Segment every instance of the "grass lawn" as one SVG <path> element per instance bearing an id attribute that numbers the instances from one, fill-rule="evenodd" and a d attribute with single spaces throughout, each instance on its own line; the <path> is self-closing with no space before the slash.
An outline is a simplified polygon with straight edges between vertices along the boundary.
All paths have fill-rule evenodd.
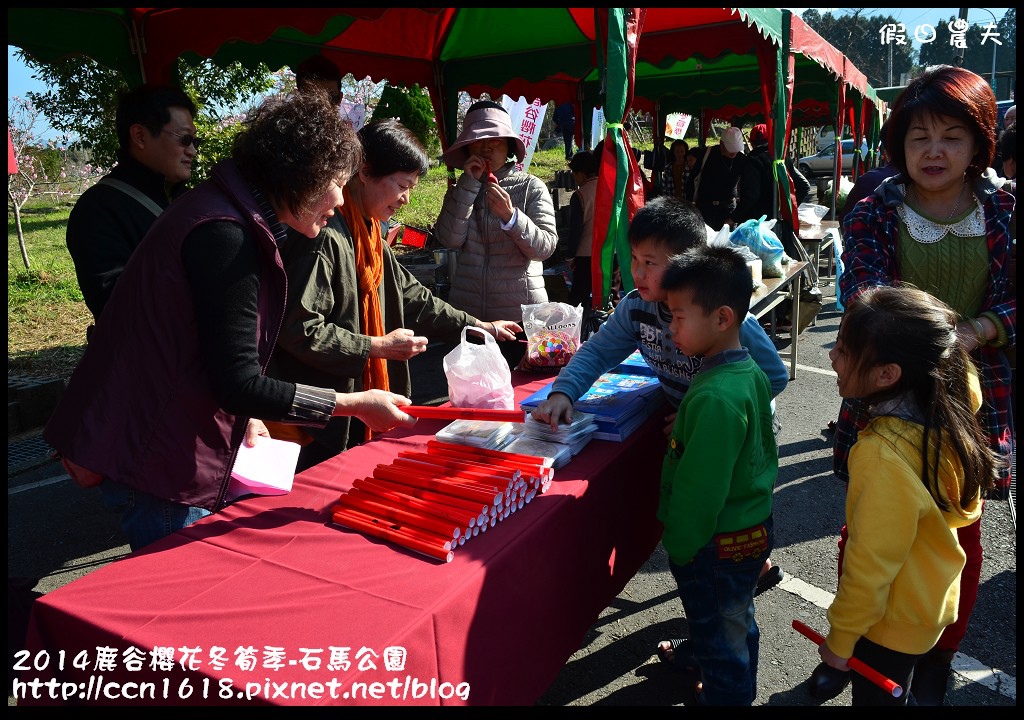
<path id="1" fill-rule="evenodd" d="M 80 358 L 84 348 L 86 327 L 91 323 L 91 317 L 79 290 L 73 264 L 65 244 L 66 223 L 71 209 L 70 203 L 54 206 L 30 202 L 22 211 L 22 224 L 31 268 L 25 269 L 18 241 L 13 212 L 9 208 L 8 244 L 8 373 L 48 377 L 68 377 Z M 447 184 L 445 167 L 435 167 L 423 177 L 412 194 L 411 202 L 393 218 L 393 222 L 425 227 L 432 225 L 438 216 Z M 554 179 L 556 171 L 567 169 L 561 147 L 534 153 L 529 171 L 547 183 Z"/>
<path id="2" fill-rule="evenodd" d="M 65 234 L 70 205 L 53 206 L 35 205 L 22 208 L 22 225 L 31 268 L 25 268 L 18 242 L 13 213 L 9 212 L 8 251 L 8 374 L 63 377 L 68 376 L 80 357 L 84 347 L 86 329 L 92 318 L 82 298 L 71 259 L 65 246 Z"/>

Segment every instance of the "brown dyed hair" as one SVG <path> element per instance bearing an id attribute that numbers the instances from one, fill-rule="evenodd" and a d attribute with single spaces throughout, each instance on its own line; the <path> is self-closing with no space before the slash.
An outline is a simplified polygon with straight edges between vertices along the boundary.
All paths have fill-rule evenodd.
<path id="1" fill-rule="evenodd" d="M 925 116 L 946 116 L 962 122 L 973 132 L 977 150 L 966 172 L 967 179 L 976 179 L 992 164 L 995 153 L 997 109 L 994 93 L 988 83 L 974 72 L 950 65 L 941 65 L 932 68 L 910 82 L 894 102 L 883 142 L 893 165 L 908 178 L 904 140 L 913 122 Z"/>

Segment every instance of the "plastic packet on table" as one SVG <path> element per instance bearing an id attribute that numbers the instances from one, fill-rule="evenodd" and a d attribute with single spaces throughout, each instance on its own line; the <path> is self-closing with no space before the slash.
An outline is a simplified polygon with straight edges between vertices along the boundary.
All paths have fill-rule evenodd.
<path id="1" fill-rule="evenodd" d="M 822 205 L 811 203 L 801 203 L 798 207 L 798 217 L 800 224 L 807 225 L 819 225 L 824 216 L 829 212 L 829 208 Z"/>

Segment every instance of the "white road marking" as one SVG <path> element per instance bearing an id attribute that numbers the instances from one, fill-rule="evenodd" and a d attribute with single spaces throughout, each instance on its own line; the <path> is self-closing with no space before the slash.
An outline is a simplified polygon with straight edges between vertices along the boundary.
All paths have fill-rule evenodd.
<path id="1" fill-rule="evenodd" d="M 67 473 L 21 485 L 17 485 L 13 487 L 9 487 L 8 494 L 12 495 L 29 490 L 37 489 L 72 479 Z"/>
<path id="2" fill-rule="evenodd" d="M 834 377 L 838 377 L 835 371 L 830 369 L 826 369 L 802 365 L 798 363 L 797 366 L 798 370 Z"/>

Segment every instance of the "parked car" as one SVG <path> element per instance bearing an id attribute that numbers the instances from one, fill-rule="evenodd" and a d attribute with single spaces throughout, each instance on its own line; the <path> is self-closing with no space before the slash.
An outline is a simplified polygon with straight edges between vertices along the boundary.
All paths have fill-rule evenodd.
<path id="1" fill-rule="evenodd" d="M 813 155 L 803 157 L 798 160 L 797 167 L 808 178 L 823 176 L 831 177 L 835 166 L 836 145 L 834 143 Z M 842 140 L 842 174 L 847 174 L 852 171 L 853 165 L 855 143 L 854 139 Z M 864 142 L 861 146 L 861 159 L 867 159 L 868 145 Z"/>

